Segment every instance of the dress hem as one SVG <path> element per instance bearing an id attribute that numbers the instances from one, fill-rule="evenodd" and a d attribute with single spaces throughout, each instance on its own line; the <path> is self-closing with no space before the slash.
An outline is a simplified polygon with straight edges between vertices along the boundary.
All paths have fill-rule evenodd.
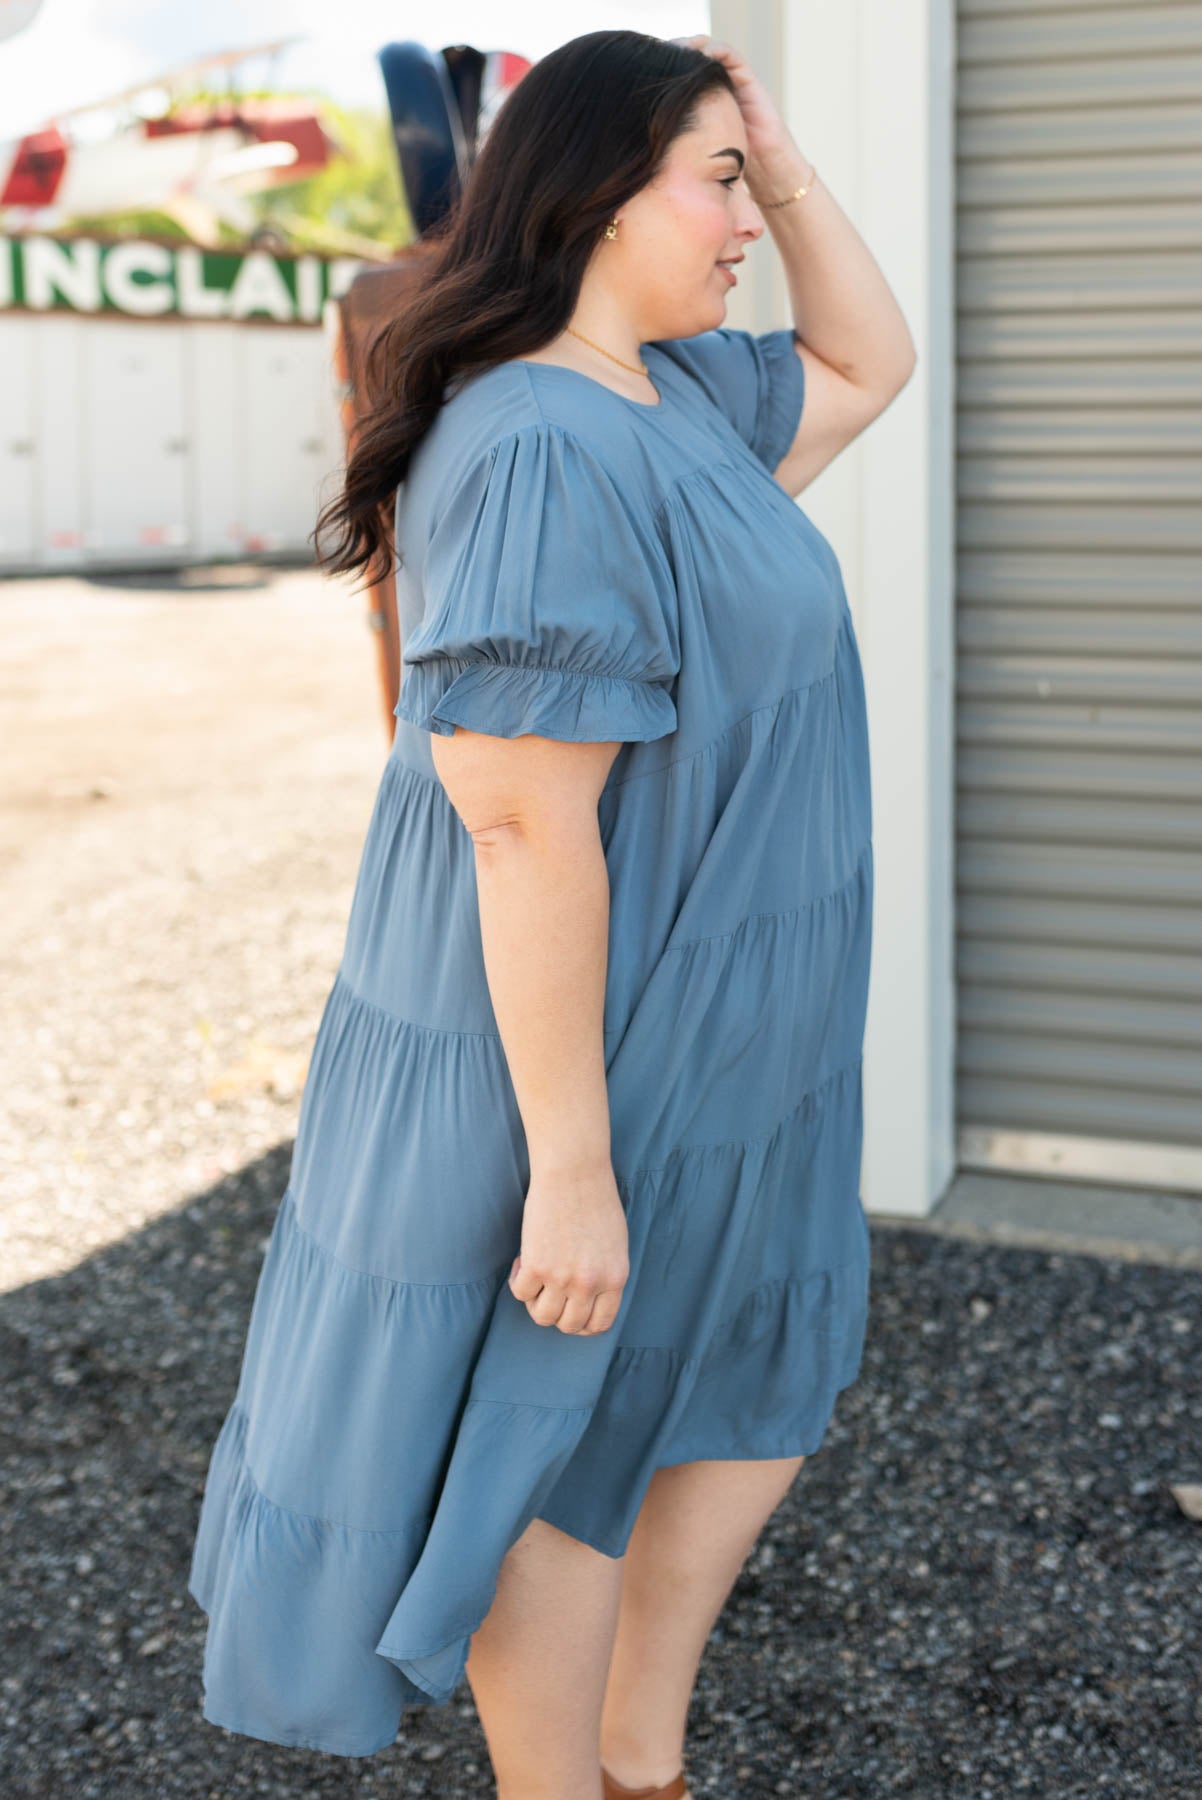
<path id="1" fill-rule="evenodd" d="M 828 1435 L 835 1403 L 842 1392 L 856 1383 L 860 1373 L 858 1365 L 855 1370 L 840 1381 L 832 1396 L 831 1407 L 826 1422 L 818 1432 L 808 1434 L 799 1446 L 796 1432 L 770 1444 L 758 1439 L 755 1449 L 717 1450 L 700 1441 L 681 1452 L 674 1448 L 669 1460 L 657 1463 L 656 1468 L 676 1467 L 693 1462 L 749 1462 L 785 1459 L 797 1456 L 810 1459 L 820 1450 Z M 630 1532 L 619 1549 L 600 1542 L 569 1522 L 565 1514 L 554 1515 L 548 1508 L 534 1515 L 582 1543 L 615 1560 L 624 1556 L 629 1544 Z"/>
<path id="2" fill-rule="evenodd" d="M 375 1755 L 395 1743 L 397 1734 L 395 1729 L 387 1736 L 362 1748 L 351 1748 L 338 1744 L 320 1741 L 298 1735 L 273 1734 L 244 1723 L 237 1723 L 211 1710 L 207 1703 L 202 1708 L 202 1716 L 205 1721 L 224 1730 L 259 1741 L 289 1748 L 306 1749 L 347 1758 L 357 1758 Z"/>

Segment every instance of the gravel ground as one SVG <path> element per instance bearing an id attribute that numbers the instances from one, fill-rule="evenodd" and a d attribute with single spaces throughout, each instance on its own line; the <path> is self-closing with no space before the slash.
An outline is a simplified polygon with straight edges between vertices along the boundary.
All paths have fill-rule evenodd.
<path id="1" fill-rule="evenodd" d="M 203 1617 L 184 1584 L 210 1446 L 233 1391 L 254 1282 L 286 1176 L 307 1057 L 337 958 L 384 747 L 361 601 L 306 570 L 213 579 L 0 583 L 2 685 L 10 726 L 1 743 L 0 886 L 8 1028 L 1 1036 L 5 1237 L 1 1302 L 3 1665 L 0 1669 L 0 1793 L 4 1800 L 222 1800 L 232 1797 L 489 1800 L 486 1747 L 466 1683 L 447 1706 L 408 1711 L 395 1747 L 370 1759 L 342 1759 L 235 1738 L 199 1717 Z M 873 1313 L 862 1375 L 744 1569 L 707 1647 L 689 1721 L 689 1763 L 696 1800 L 784 1795 L 825 1800 L 1156 1797 L 1202 1796 L 1202 1529 L 1173 1500 L 1170 1483 L 1202 1481 L 1202 1274 L 1195 1270 L 983 1244 L 893 1225 L 873 1231 Z"/>

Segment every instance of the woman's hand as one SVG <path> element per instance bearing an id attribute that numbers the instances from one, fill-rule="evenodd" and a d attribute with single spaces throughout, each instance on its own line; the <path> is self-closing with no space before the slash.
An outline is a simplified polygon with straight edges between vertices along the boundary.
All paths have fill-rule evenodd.
<path id="1" fill-rule="evenodd" d="M 611 1166 L 607 1165 L 584 1173 L 533 1175 L 524 1206 L 520 1252 L 507 1279 L 512 1293 L 526 1305 L 532 1319 L 539 1325 L 553 1325 L 572 1335 L 596 1335 L 609 1329 L 617 1314 L 629 1270 L 627 1223 Z"/>
<path id="2" fill-rule="evenodd" d="M 723 63 L 731 77 L 746 133 L 749 160 L 745 173 L 748 189 L 757 204 L 782 198 L 798 184 L 792 177 L 804 160 L 772 98 L 740 52 L 730 45 L 704 34 L 671 40 L 685 47 L 697 49 Z"/>

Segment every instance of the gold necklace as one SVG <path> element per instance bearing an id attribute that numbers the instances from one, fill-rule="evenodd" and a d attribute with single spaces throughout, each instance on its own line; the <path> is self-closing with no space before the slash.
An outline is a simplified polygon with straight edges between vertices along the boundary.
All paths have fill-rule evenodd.
<path id="1" fill-rule="evenodd" d="M 645 364 L 632 365 L 627 363 L 571 327 L 565 328 L 571 333 L 609 357 L 623 367 L 634 372 L 642 373 L 645 377 L 648 372 Z"/>

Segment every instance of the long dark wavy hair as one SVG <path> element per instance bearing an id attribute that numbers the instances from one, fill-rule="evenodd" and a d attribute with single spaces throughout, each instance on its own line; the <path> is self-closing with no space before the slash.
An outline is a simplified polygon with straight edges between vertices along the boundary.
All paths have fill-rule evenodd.
<path id="1" fill-rule="evenodd" d="M 676 135 L 697 125 L 697 100 L 715 88 L 735 92 L 724 65 L 697 49 L 631 30 L 600 30 L 574 37 L 535 63 L 501 106 L 455 204 L 439 225 L 419 288 L 375 337 L 367 363 L 367 408 L 357 425 L 341 492 L 320 511 L 312 538 L 318 565 L 333 573 L 365 570 L 369 583 L 392 572 L 391 507 L 416 446 L 435 420 L 451 378 L 530 353 L 561 333 L 572 315 L 586 266 L 614 211 L 656 176 Z"/>

